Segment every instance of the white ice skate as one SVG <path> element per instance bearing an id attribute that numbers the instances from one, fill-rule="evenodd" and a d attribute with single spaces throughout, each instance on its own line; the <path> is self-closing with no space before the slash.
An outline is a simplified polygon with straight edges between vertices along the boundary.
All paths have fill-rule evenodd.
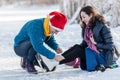
<path id="1" fill-rule="evenodd" d="M 37 54 L 36 57 L 39 64 L 42 69 L 43 72 L 48 72 L 53 71 L 57 68 L 55 67 L 60 63 L 58 62 L 53 59 L 49 59 L 41 55 Z"/>

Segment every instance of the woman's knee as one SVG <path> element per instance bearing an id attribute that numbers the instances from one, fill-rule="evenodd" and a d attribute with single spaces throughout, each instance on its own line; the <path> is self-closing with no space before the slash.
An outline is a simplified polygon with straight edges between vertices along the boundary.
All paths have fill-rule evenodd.
<path id="1" fill-rule="evenodd" d="M 76 47 L 79 48 L 81 46 L 78 44 L 76 44 L 72 47 Z"/>

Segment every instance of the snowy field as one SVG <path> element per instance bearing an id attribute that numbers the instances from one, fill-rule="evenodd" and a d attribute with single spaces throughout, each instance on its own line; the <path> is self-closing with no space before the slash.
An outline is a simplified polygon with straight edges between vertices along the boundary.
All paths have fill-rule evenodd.
<path id="1" fill-rule="evenodd" d="M 43 75 L 39 74 L 35 75 L 36 74 L 28 74 L 25 70 L 21 69 L 20 64 L 20 58 L 17 56 L 15 54 L 13 50 L 13 40 L 15 36 L 20 29 L 24 23 L 31 19 L 44 17 L 51 11 L 55 10 L 59 10 L 59 6 L 55 5 L 56 6 L 44 6 L 40 7 L 36 6 L 28 7 L 16 7 L 14 8 L 13 6 L 5 7 L 0 8 L 0 80 L 119 80 L 120 74 L 120 68 L 112 69 L 108 69 L 104 72 L 97 71 L 93 72 L 88 72 L 80 70 L 81 69 L 74 71 L 70 70 L 65 72 L 64 70 L 65 70 L 71 67 L 63 65 L 58 66 L 56 71 L 61 71 L 57 73 Z M 71 25 L 67 24 L 65 29 L 64 31 L 59 33 L 56 37 L 56 40 L 61 44 L 59 45 L 65 50 L 69 47 L 75 44 L 79 44 L 81 41 L 81 30 L 79 24 L 73 24 Z M 112 30 L 113 35 L 115 43 L 118 45 L 116 46 L 120 46 L 120 37 L 119 30 L 120 32 L 120 27 L 116 28 L 111 28 Z M 120 60 L 119 58 L 118 63 L 120 66 Z M 39 69 L 38 67 L 37 69 Z M 120 47 L 119 48 L 120 50 Z"/>

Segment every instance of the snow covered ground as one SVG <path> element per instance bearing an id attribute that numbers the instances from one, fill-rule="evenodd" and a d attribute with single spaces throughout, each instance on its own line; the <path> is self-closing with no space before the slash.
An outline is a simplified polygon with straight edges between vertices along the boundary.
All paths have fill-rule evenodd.
<path id="1" fill-rule="evenodd" d="M 28 74 L 25 70 L 21 69 L 20 64 L 20 58 L 17 56 L 16 55 L 13 50 L 13 40 L 15 36 L 20 29 L 24 23 L 31 19 L 44 17 L 51 11 L 55 10 L 59 10 L 59 6 L 55 5 L 56 6 L 43 6 L 39 7 L 35 6 L 29 7 L 12 7 L 14 6 L 4 7 L 0 8 L 0 80 L 39 80 L 119 80 L 120 72 L 120 68 L 112 69 L 108 69 L 104 72 L 97 71 L 93 72 L 88 72 L 80 70 L 80 69 L 76 71 L 71 71 L 63 72 L 61 70 L 67 70 L 65 69 L 70 67 L 63 65 L 58 66 L 57 71 L 61 71 L 62 72 L 56 73 L 44 75 L 38 74 L 39 75 L 32 74 Z M 64 51 L 65 50 L 69 47 L 73 45 L 81 42 L 81 29 L 79 25 L 80 24 L 73 24 L 71 25 L 67 24 L 65 29 L 64 31 L 59 33 L 56 37 L 56 39 L 60 44 Z M 119 30 L 120 32 L 120 27 L 116 28 L 112 28 L 111 27 L 114 39 L 114 40 L 120 50 L 120 37 Z M 120 60 L 119 58 L 118 63 L 120 66 Z M 37 69 L 39 69 L 38 67 Z"/>

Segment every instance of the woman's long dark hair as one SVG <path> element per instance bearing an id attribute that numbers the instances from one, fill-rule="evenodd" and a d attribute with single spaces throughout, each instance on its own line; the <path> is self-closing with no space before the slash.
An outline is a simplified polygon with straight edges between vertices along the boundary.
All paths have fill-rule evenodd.
<path id="1" fill-rule="evenodd" d="M 103 16 L 97 13 L 95 9 L 91 6 L 87 6 L 83 7 L 80 11 L 79 16 L 80 14 L 80 18 L 82 21 L 81 12 L 85 12 L 89 17 L 92 13 L 92 19 L 91 17 L 89 24 L 90 22 L 91 26 L 95 26 L 96 21 L 99 21 L 105 24 L 106 22 Z M 86 25 L 83 21 L 82 23 L 82 27 L 86 26 Z"/>

